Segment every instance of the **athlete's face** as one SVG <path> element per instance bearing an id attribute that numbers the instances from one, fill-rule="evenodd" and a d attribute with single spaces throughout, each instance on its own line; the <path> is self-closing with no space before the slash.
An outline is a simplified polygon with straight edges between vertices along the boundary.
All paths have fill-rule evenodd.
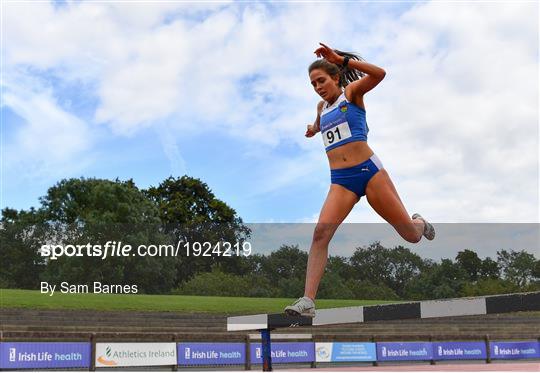
<path id="1" fill-rule="evenodd" d="M 313 69 L 309 75 L 311 83 L 315 91 L 322 99 L 326 101 L 330 101 L 341 93 L 341 90 L 339 86 L 339 77 L 337 76 L 333 77 L 325 71 L 321 69 Z"/>

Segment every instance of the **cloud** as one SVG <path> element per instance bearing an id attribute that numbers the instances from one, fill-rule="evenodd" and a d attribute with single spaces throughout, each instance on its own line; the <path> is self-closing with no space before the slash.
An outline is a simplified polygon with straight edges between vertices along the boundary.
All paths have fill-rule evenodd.
<path id="1" fill-rule="evenodd" d="M 388 73 L 386 79 L 367 101 L 368 119 L 373 134 L 371 143 L 394 179 L 407 207 L 413 206 L 411 212 L 418 211 L 438 222 L 530 222 L 538 221 L 538 39 L 537 5 L 489 3 L 464 4 L 432 2 L 416 6 L 396 20 L 383 19 L 373 27 L 372 40 L 382 45 L 379 56 Z"/>
<path id="2" fill-rule="evenodd" d="M 3 153 L 4 158 L 3 165 L 7 174 L 28 181 L 33 179 L 54 181 L 69 174 L 83 170 L 85 166 L 91 163 L 93 156 L 91 150 L 95 138 L 87 123 L 60 107 L 50 88 L 46 86 L 38 79 L 29 79 L 27 75 L 12 71 L 4 77 L 3 92 L 3 107 L 9 107 L 25 123 L 8 134 L 10 141 L 5 147 Z"/>
<path id="3" fill-rule="evenodd" d="M 25 79 L 45 71 L 62 82 L 81 82 L 95 87 L 96 106 L 89 121 L 74 111 L 67 112 L 57 102 L 65 92 L 40 90 L 38 94 L 24 93 L 5 103 L 26 118 L 28 132 L 19 132 L 16 144 L 31 143 L 35 133 L 45 125 L 39 115 L 29 115 L 28 101 L 52 118 L 54 113 L 63 119 L 46 121 L 52 132 L 39 132 L 45 143 L 60 140 L 50 133 L 63 133 L 73 145 L 72 150 L 54 150 L 49 158 L 69 169 L 81 167 L 68 159 L 90 159 L 95 140 L 90 129 L 106 127 L 113 136 L 130 137 L 152 126 L 161 135 L 163 150 L 176 173 L 189 168 L 189 159 L 183 159 L 181 139 L 202 134 L 227 134 L 243 141 L 251 155 L 272 171 L 252 188 L 255 196 L 304 183 L 307 189 L 326 181 L 327 173 L 322 147 L 302 137 L 306 124 L 313 120 L 318 99 L 308 84 L 306 68 L 314 58 L 313 49 L 320 40 L 338 48 L 360 51 L 366 59 L 387 69 L 387 78 L 366 97 L 371 146 L 382 159 L 410 212 L 419 211 L 434 221 L 538 222 L 538 3 L 459 3 L 427 2 L 410 5 L 358 3 L 197 3 L 110 3 L 70 2 L 58 8 L 46 3 L 7 3 L 4 8 L 5 47 L 3 55 L 8 71 L 18 70 Z M 357 207 L 346 221 L 381 220 L 368 209 Z M 298 151 L 280 154 L 282 147 L 292 144 Z M 307 219 L 318 214 L 319 205 Z"/>
<path id="4" fill-rule="evenodd" d="M 327 5 L 302 5 L 298 7 L 274 7 L 268 4 L 233 4 L 219 7 L 211 4 L 200 12 L 188 11 L 186 4 L 132 4 L 127 7 L 118 3 L 98 3 L 74 2 L 55 10 L 50 4 L 10 4 L 5 11 L 11 16 L 5 26 L 7 38 L 6 62 L 11 65 L 29 65 L 42 70 L 62 67 L 62 79 L 88 79 L 97 81 L 99 102 L 95 120 L 109 124 L 117 134 L 129 134 L 149 126 L 171 115 L 179 120 L 177 126 L 182 129 L 195 125 L 225 126 L 234 129 L 251 127 L 268 119 L 267 113 L 275 111 L 275 105 L 287 102 L 291 97 L 305 101 L 305 92 L 312 92 L 306 84 L 306 63 L 298 64 L 298 60 L 310 55 L 317 38 L 332 21 L 324 15 L 331 7 Z M 301 17 L 305 12 L 311 14 L 310 27 L 312 44 L 305 44 L 306 29 L 292 21 Z M 237 89 L 243 81 L 250 94 L 245 94 Z M 279 131 L 269 128 L 273 135 L 283 138 Z M 261 76 L 255 81 L 249 82 L 249 76 Z M 252 111 L 240 109 L 257 108 Z"/>
<path id="5" fill-rule="evenodd" d="M 185 159 L 181 156 L 181 150 L 175 137 L 167 126 L 165 126 L 157 131 L 164 151 L 170 165 L 171 175 L 178 175 L 187 174 L 187 167 Z"/>

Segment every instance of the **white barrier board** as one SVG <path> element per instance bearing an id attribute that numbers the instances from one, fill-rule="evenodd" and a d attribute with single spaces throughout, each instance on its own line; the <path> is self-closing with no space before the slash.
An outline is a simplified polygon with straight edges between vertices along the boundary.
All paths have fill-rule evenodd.
<path id="1" fill-rule="evenodd" d="M 176 343 L 96 343 L 96 348 L 95 361 L 96 367 L 118 367 L 141 366 L 170 365 L 177 365 L 177 354 Z"/>

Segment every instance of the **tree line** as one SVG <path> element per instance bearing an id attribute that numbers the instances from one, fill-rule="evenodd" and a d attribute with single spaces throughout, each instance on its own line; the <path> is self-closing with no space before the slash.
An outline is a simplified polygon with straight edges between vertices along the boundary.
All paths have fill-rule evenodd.
<path id="1" fill-rule="evenodd" d="M 95 281 L 113 284 L 136 284 L 142 293 L 270 297 L 295 297 L 302 294 L 308 253 L 295 246 L 282 246 L 267 255 L 257 254 L 226 257 L 215 255 L 209 257 L 180 255 L 173 257 L 128 256 L 118 257 L 61 256 L 54 260 L 39 254 L 43 244 L 103 244 L 113 241 L 131 245 L 186 242 L 243 242 L 249 238 L 250 230 L 234 210 L 214 195 L 206 184 L 197 179 L 184 176 L 179 178 L 170 177 L 155 187 L 140 190 L 131 179 L 127 181 L 86 178 L 65 179 L 48 189 L 46 195 L 40 198 L 40 207 L 26 210 L 3 208 L 0 226 L 0 288 L 38 289 L 40 282 L 90 284 Z M 350 257 L 330 256 L 325 274 L 319 288 L 319 298 L 349 299 L 431 299 L 540 290 L 540 261 L 526 250 L 499 249 L 496 257 L 481 259 L 472 248 L 462 249 L 454 259 L 444 259 L 439 262 L 422 258 L 403 246 L 388 248 L 375 241 L 370 246 L 356 248 Z"/>

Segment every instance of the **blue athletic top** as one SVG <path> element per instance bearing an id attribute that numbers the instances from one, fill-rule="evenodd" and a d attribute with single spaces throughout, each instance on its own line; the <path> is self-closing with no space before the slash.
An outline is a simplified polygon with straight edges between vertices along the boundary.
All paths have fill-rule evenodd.
<path id="1" fill-rule="evenodd" d="M 325 101 L 320 117 L 320 130 L 327 152 L 332 149 L 354 141 L 367 141 L 367 134 L 369 130 L 366 120 L 366 110 L 346 100 L 344 91 L 335 102 L 330 107 Z"/>

